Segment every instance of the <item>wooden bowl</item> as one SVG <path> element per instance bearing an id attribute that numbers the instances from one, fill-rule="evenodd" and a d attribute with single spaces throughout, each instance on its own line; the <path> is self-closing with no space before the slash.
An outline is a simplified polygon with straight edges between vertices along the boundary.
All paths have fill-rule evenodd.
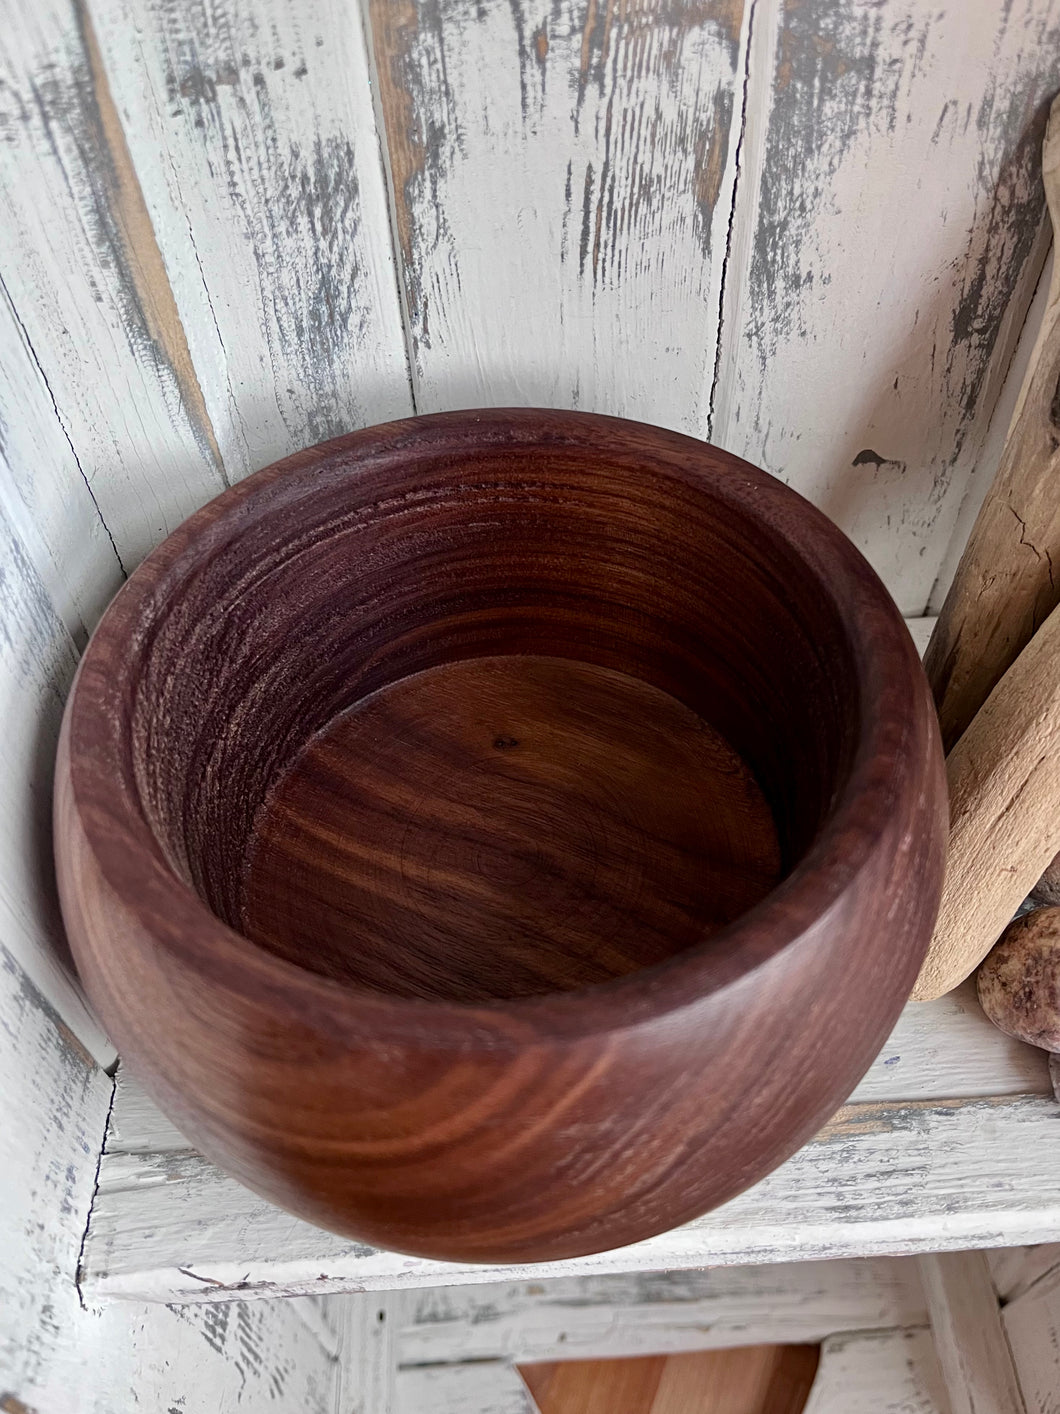
<path id="1" fill-rule="evenodd" d="M 126 1061 L 201 1152 L 252 1188 L 312 1222 L 375 1244 L 439 1258 L 504 1262 L 562 1258 L 630 1243 L 690 1219 L 763 1177 L 834 1113 L 880 1048 L 916 977 L 938 907 L 946 824 L 942 761 L 931 698 L 907 629 L 869 565 L 823 515 L 766 473 L 692 438 L 615 419 L 550 411 L 494 410 L 425 417 L 350 434 L 257 473 L 200 510 L 149 557 L 113 602 L 87 650 L 66 714 L 57 775 L 56 843 L 63 912 L 84 983 Z"/>

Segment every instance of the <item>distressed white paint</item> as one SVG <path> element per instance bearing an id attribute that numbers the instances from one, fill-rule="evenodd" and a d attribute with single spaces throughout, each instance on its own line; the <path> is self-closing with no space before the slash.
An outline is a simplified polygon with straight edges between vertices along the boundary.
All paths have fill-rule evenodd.
<path id="1" fill-rule="evenodd" d="M 398 1370 L 398 1335 L 403 1316 L 404 1296 L 393 1293 L 378 1295 L 373 1293 L 348 1295 L 325 1298 L 322 1303 L 339 1334 L 338 1344 L 340 1367 L 334 1414 L 394 1414 L 396 1403 L 396 1382 Z"/>
<path id="2" fill-rule="evenodd" d="M 948 1395 L 950 1414 L 1027 1414 L 1001 1319 L 999 1302 L 985 1254 L 977 1251 L 928 1255 L 920 1259 L 920 1272 L 929 1312 L 936 1353 Z"/>
<path id="3" fill-rule="evenodd" d="M 0 506 L 21 542 L 56 612 L 76 645 L 81 648 L 107 601 L 122 583 L 121 569 L 44 378 L 4 288 L 0 282 Z"/>
<path id="4" fill-rule="evenodd" d="M 413 352 L 417 404 L 420 411 L 483 405 L 543 405 L 609 412 L 700 433 L 706 425 L 743 83 L 743 0 L 621 6 L 572 0 L 508 0 L 396 6 L 381 0 L 370 5 Z"/>
<path id="5" fill-rule="evenodd" d="M 876 1258 L 851 1261 L 807 1262 L 683 1272 L 642 1273 L 501 1284 L 451 1286 L 405 1294 L 405 1319 L 400 1331 L 400 1360 L 403 1365 L 479 1360 L 544 1361 L 650 1355 L 779 1343 L 812 1343 L 839 1332 L 927 1325 L 927 1313 L 914 1258 Z"/>
<path id="6" fill-rule="evenodd" d="M 96 1058 L 109 1065 L 116 1054 L 87 1008 L 73 975 L 60 920 L 51 864 L 51 776 L 63 704 L 76 667 L 76 651 L 8 515 L 0 481 L 0 724 L 3 734 L 3 760 L 0 772 L 0 944 Z"/>
<path id="7" fill-rule="evenodd" d="M 38 1414 L 127 1414 L 134 1409 L 185 1414 L 262 1414 L 334 1414 L 337 1367 L 336 1344 L 324 1342 L 300 1302 L 262 1302 L 173 1308 L 125 1302 L 102 1310 L 82 1307 L 75 1279 L 111 1093 L 111 1082 L 63 1024 L 6 949 L 0 946 L 0 1128 L 4 1157 L 0 1169 L 0 1409 Z"/>
<path id="8" fill-rule="evenodd" d="M 758 1263 L 873 1254 L 898 1254 L 1047 1241 L 1060 1232 L 1060 1199 L 1055 1178 L 1060 1138 L 1055 1101 L 1051 1095 L 850 1106 L 787 1163 L 738 1198 L 688 1225 L 633 1246 L 561 1263 L 503 1266 L 449 1264 L 376 1250 L 329 1235 L 282 1212 L 232 1181 L 191 1151 L 104 1156 L 86 1251 L 86 1286 L 97 1294 L 159 1300 L 216 1300 L 239 1296 L 403 1288 L 428 1285 Z"/>
<path id="9" fill-rule="evenodd" d="M 1060 1266 L 1051 1275 L 1033 1285 L 1004 1308 L 1002 1319 L 1017 1371 L 1028 1414 L 1060 1414 Z"/>
<path id="10" fill-rule="evenodd" d="M 126 569 L 225 482 L 203 430 L 189 410 L 190 385 L 146 311 L 137 281 L 148 252 L 132 245 L 119 211 L 119 154 L 109 145 L 76 7 L 61 0 L 46 0 L 28 7 L 5 0 L 0 86 L 0 269 L 9 303 L 61 420 L 78 471 L 100 510 Z M 51 498 L 68 507 L 73 531 L 78 527 L 83 488 L 74 486 L 69 456 L 58 465 L 23 463 L 45 503 Z M 18 436 L 46 455 L 49 444 L 28 426 Z"/>
<path id="11" fill-rule="evenodd" d="M 837 1336 L 823 1343 L 817 1376 L 803 1414 L 950 1414 L 929 1331 L 913 1330 Z"/>
<path id="12" fill-rule="evenodd" d="M 89 6 L 133 160 L 167 270 L 213 428 L 230 476 L 235 478 L 304 446 L 353 428 L 406 415 L 412 411 L 405 348 L 363 30 L 356 5 L 330 0 L 292 5 L 285 0 L 229 0 L 224 4 L 168 4 L 161 0 L 92 0 Z"/>
<path id="13" fill-rule="evenodd" d="M 502 1361 L 405 1369 L 398 1371 L 396 1414 L 457 1414 L 537 1414 L 537 1406 L 517 1371 Z"/>
<path id="14" fill-rule="evenodd" d="M 712 439 L 777 473 L 824 508 L 867 554 L 908 613 L 922 613 L 938 573 L 1043 257 L 1039 152 L 1044 107 L 1056 88 L 1055 55 L 1060 38 L 1058 0 L 1020 0 L 1002 5 L 925 4 L 923 0 L 834 0 L 826 5 L 760 0 L 725 301 Z"/>

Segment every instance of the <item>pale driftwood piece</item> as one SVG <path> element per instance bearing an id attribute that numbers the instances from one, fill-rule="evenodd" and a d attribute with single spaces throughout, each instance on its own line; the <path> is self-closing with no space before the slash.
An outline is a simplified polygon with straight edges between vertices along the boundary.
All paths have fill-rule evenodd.
<path id="1" fill-rule="evenodd" d="M 1056 1414 L 1060 1389 L 1060 1265 L 1004 1307 L 1002 1320 L 1029 1414 Z"/>
<path id="2" fill-rule="evenodd" d="M 762 1183 L 711 1215 L 633 1247 L 560 1263 L 529 1266 L 458 1264 L 412 1258 L 353 1244 L 293 1219 L 224 1176 L 193 1152 L 102 1157 L 101 1184 L 85 1246 L 85 1287 L 95 1296 L 166 1301 L 215 1301 L 241 1297 L 365 1290 L 691 1268 L 989 1247 L 1052 1241 L 1060 1229 L 1055 1157 L 1056 1103 L 1051 1095 L 847 1107 L 823 1133 Z"/>
<path id="3" fill-rule="evenodd" d="M 835 1336 L 823 1343 L 818 1374 L 803 1414 L 950 1414 L 930 1332 L 916 1329 L 885 1331 Z"/>
<path id="4" fill-rule="evenodd" d="M 732 232 L 712 437 L 722 445 L 767 466 L 827 509 L 865 552 L 908 614 L 922 612 L 936 577 L 1040 268 L 1040 143 L 1045 105 L 1055 91 L 1060 5 L 928 5 L 922 0 L 884 0 L 879 4 L 776 4 L 758 0 L 753 9 L 753 33 L 763 50 L 753 57 Z"/>
<path id="5" fill-rule="evenodd" d="M 985 1255 L 981 1251 L 922 1256 L 919 1265 L 930 1316 L 936 1352 L 949 1398 L 950 1414 L 1026 1414 L 1024 1402 L 1001 1320 L 997 1293 L 994 1287 Z"/>
<path id="6" fill-rule="evenodd" d="M 952 749 L 992 690 L 1060 600 L 1060 495 L 1056 492 L 1060 473 L 1060 262 L 1054 261 L 1048 304 L 997 476 L 983 503 L 939 618 L 924 662 L 935 693 L 945 748 Z M 1060 228 L 1060 102 L 1053 105 L 1043 148 L 1042 171 L 1054 232 Z"/>
<path id="7" fill-rule="evenodd" d="M 1060 680 L 1055 667 L 1060 658 L 1060 610 L 1054 610 L 997 685 L 947 759 L 951 824 L 943 896 L 932 942 L 912 995 L 916 1001 L 938 997 L 962 982 L 988 953 L 1060 844 Z"/>
<path id="8" fill-rule="evenodd" d="M 723 1349 L 763 1344 L 816 1342 L 839 1332 L 928 1325 L 928 1316 L 914 1258 L 867 1258 L 853 1261 L 795 1262 L 776 1265 L 558 1279 L 522 1283 L 449 1286 L 406 1294 L 406 1317 L 400 1332 L 401 1361 L 406 1365 L 496 1359 L 518 1362 L 598 1359 Z M 330 1298 L 336 1305 L 350 1298 Z"/>

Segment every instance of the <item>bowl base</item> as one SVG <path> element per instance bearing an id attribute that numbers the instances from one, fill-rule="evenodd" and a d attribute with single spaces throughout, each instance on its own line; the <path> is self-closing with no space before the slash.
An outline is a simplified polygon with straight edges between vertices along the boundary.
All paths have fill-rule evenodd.
<path id="1" fill-rule="evenodd" d="M 472 1002 L 569 990 L 621 976 L 681 952 L 739 916 L 776 886 L 781 854 L 771 810 L 747 766 L 719 733 L 674 697 L 620 672 L 566 659 L 514 656 L 463 660 L 426 670 L 384 688 L 340 716 L 304 747 L 259 810 L 244 878 L 240 926 L 250 939 L 314 972 L 393 995 Z"/>

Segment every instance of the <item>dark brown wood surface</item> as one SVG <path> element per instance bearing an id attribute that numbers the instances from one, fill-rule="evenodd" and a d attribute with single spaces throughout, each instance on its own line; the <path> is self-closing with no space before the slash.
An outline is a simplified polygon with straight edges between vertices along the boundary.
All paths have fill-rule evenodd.
<path id="1" fill-rule="evenodd" d="M 314 737 L 272 792 L 256 823 L 241 917 L 243 933 L 305 968 L 396 995 L 468 1002 L 570 990 L 646 968 L 692 946 L 751 908 L 779 880 L 779 846 L 769 807 L 746 766 L 715 731 L 673 697 L 626 675 L 569 660 L 524 656 L 464 660 L 427 670 L 381 690 Z"/>
<path id="2" fill-rule="evenodd" d="M 937 908 L 945 835 L 944 778 L 932 704 L 909 634 L 871 569 L 823 516 L 766 474 L 688 437 L 618 420 L 559 412 L 490 410 L 392 423 L 312 449 L 249 478 L 198 513 L 152 554 L 115 601 L 87 651 L 67 714 L 57 777 L 56 843 L 64 914 L 85 984 L 127 1060 L 201 1151 L 274 1201 L 351 1237 L 428 1255 L 486 1261 L 557 1258 L 632 1242 L 692 1217 L 755 1181 L 811 1135 L 847 1095 L 882 1043 L 915 978 Z"/>

